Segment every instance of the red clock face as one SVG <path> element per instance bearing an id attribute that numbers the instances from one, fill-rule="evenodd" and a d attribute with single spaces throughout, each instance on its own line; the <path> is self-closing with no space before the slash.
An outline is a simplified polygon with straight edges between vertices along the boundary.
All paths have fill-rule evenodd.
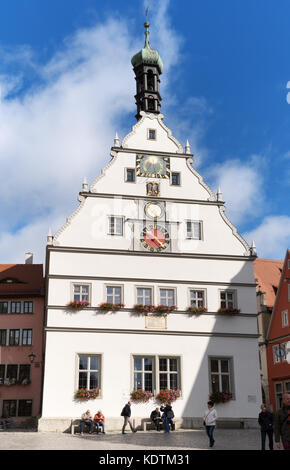
<path id="1" fill-rule="evenodd" d="M 144 248 L 151 252 L 159 252 L 164 250 L 168 247 L 170 239 L 169 235 L 166 229 L 159 225 L 153 224 L 155 225 L 150 225 L 144 228 L 142 232 L 140 241 Z"/>

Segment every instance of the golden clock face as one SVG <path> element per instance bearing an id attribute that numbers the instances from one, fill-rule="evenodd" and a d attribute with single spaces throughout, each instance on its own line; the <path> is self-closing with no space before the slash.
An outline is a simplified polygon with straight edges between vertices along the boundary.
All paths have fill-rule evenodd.
<path id="1" fill-rule="evenodd" d="M 139 176 L 155 178 L 170 178 L 170 162 L 168 157 L 163 157 L 151 155 L 143 156 L 138 155 L 136 159 L 136 175 Z"/>
<path id="2" fill-rule="evenodd" d="M 163 226 L 155 224 L 151 224 L 153 225 L 148 225 L 144 227 L 141 233 L 140 237 L 140 241 L 143 247 L 147 250 L 151 252 L 161 252 L 167 249 L 169 245 L 170 239 L 169 233 Z"/>

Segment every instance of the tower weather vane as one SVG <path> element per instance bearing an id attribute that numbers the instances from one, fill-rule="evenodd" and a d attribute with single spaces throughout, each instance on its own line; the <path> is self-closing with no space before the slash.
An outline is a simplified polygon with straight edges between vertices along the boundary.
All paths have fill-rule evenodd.
<path id="1" fill-rule="evenodd" d="M 148 15 L 149 7 L 148 5 L 145 11 L 146 21 L 148 20 Z"/>

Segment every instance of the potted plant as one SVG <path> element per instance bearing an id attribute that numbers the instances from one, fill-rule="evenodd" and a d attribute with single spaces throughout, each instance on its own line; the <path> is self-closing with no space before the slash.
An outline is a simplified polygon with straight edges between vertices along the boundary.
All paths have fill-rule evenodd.
<path id="1" fill-rule="evenodd" d="M 190 306 L 187 308 L 187 312 L 192 313 L 202 313 L 207 312 L 207 307 L 198 307 Z"/>
<path id="2" fill-rule="evenodd" d="M 89 302 L 87 301 L 79 301 L 73 300 L 75 301 L 70 301 L 67 305 L 68 308 L 72 310 L 81 310 L 89 306 Z"/>
<path id="3" fill-rule="evenodd" d="M 240 309 L 234 308 L 230 308 L 220 307 L 218 310 L 219 313 L 227 313 L 231 314 L 240 313 Z"/>
<path id="4" fill-rule="evenodd" d="M 232 399 L 232 394 L 229 392 L 225 392 L 215 391 L 217 392 L 213 392 L 209 395 L 209 399 L 215 403 L 217 404 L 219 403 L 223 403 L 227 402 Z"/>
<path id="5" fill-rule="evenodd" d="M 125 306 L 123 303 L 113 304 L 115 303 L 108 302 L 104 302 L 98 305 L 101 310 L 110 311 L 115 311 L 119 310 Z"/>
<path id="6" fill-rule="evenodd" d="M 88 400 L 97 398 L 99 395 L 99 388 L 89 390 L 82 388 L 80 389 L 78 389 L 75 393 L 75 399 L 77 400 L 86 401 Z"/>
<path id="7" fill-rule="evenodd" d="M 134 306 L 134 310 L 137 312 L 142 313 L 146 313 L 153 312 L 155 307 L 153 306 L 155 305 L 147 305 L 137 304 L 135 305 Z"/>
<path id="8" fill-rule="evenodd" d="M 152 392 L 139 389 L 138 390 L 134 389 L 131 393 L 130 397 L 132 401 L 139 402 L 148 402 L 153 396 Z"/>
<path id="9" fill-rule="evenodd" d="M 180 390 L 167 389 L 163 389 L 156 395 L 156 399 L 162 403 L 170 403 L 174 401 L 176 401 L 176 399 L 180 397 L 181 393 L 180 394 Z"/>
<path id="10" fill-rule="evenodd" d="M 177 309 L 175 305 L 171 306 L 163 305 L 159 305 L 154 307 L 154 313 L 161 314 L 166 314 L 171 312 Z"/>

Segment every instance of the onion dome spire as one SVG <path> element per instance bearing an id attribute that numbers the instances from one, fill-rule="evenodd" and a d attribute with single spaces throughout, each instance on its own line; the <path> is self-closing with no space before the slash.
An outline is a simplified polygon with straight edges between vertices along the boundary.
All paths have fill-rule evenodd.
<path id="1" fill-rule="evenodd" d="M 149 40 L 149 22 L 144 22 L 145 32 L 145 40 L 144 47 L 132 57 L 131 62 L 135 73 L 136 85 L 136 94 L 135 96 L 137 108 L 137 113 L 136 118 L 140 120 L 140 111 L 144 111 L 150 113 L 159 114 L 161 106 L 161 98 L 159 90 L 160 79 L 159 77 L 162 73 L 163 63 L 159 54 L 158 51 L 151 48 Z"/>

